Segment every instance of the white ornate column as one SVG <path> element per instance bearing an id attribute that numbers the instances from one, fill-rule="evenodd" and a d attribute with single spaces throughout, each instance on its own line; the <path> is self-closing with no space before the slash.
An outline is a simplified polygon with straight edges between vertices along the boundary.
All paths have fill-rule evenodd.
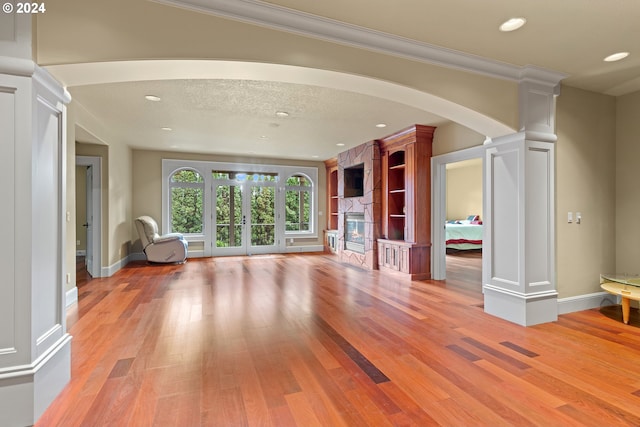
<path id="1" fill-rule="evenodd" d="M 65 105 L 70 99 L 68 93 L 45 72 L 33 63 L 31 49 L 31 16 L 3 13 L 0 17 L 0 154 L 0 172 L 3 184 L 0 188 L 0 198 L 3 204 L 0 214 L 0 234 L 3 240 L 0 246 L 0 349 L 0 426 L 23 426 L 33 424 L 70 380 L 70 337 L 66 330 L 64 295 L 64 285 L 65 181 Z"/>
<path id="2" fill-rule="evenodd" d="M 495 139 L 486 145 L 485 240 L 485 253 L 483 268 L 483 287 L 486 312 L 518 324 L 527 326 L 557 320 L 557 295 L 555 279 L 555 141 L 555 98 L 558 94 L 559 82 L 564 75 L 533 68 L 524 68 L 520 85 L 520 132 Z"/>

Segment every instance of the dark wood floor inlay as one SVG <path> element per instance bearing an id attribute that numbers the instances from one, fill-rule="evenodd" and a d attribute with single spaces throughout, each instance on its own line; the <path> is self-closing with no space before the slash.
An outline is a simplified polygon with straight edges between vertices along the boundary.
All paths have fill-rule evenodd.
<path id="1" fill-rule="evenodd" d="M 123 377 L 127 375 L 133 362 L 136 358 L 129 358 L 123 359 L 118 360 L 109 375 L 109 378 L 114 378 Z"/>
<path id="2" fill-rule="evenodd" d="M 482 359 L 480 357 L 461 347 L 457 345 L 453 344 L 454 345 L 448 345 L 447 348 L 453 351 L 468 360 L 472 362 L 477 361 Z"/>
<path id="3" fill-rule="evenodd" d="M 536 353 L 519 346 L 511 342 L 506 341 L 499 343 L 502 345 L 528 357 L 536 357 L 540 355 Z"/>
<path id="4" fill-rule="evenodd" d="M 378 384 L 391 381 L 384 373 L 383 373 L 370 361 L 352 345 L 341 335 L 319 316 L 315 316 L 315 322 L 360 368 L 375 384 Z"/>
<path id="5" fill-rule="evenodd" d="M 462 340 L 495 357 L 519 369 L 526 369 L 530 368 L 530 365 L 520 361 L 487 345 L 469 337 L 466 337 Z"/>

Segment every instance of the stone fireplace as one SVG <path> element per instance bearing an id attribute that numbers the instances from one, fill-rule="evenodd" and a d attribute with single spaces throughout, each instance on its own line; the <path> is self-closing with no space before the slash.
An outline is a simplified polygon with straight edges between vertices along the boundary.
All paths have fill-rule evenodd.
<path id="1" fill-rule="evenodd" d="M 380 236 L 381 224 L 381 159 L 379 147 L 377 141 L 371 141 L 338 154 L 338 190 L 339 202 L 338 241 L 337 250 L 340 260 L 370 270 L 377 269 L 377 240 Z"/>

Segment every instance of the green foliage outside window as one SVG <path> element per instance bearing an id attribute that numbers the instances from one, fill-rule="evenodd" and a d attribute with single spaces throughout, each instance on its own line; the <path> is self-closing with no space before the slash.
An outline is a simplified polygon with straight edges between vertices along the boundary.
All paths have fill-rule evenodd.
<path id="1" fill-rule="evenodd" d="M 285 194 L 285 228 L 287 232 L 291 232 L 295 231 L 306 232 L 310 231 L 311 200 L 311 183 L 309 179 L 301 175 L 295 175 L 288 178 L 286 183 L 287 187 Z"/>
<path id="2" fill-rule="evenodd" d="M 173 174 L 171 178 L 171 231 L 186 234 L 197 234 L 203 232 L 203 203 L 204 189 L 202 176 L 196 172 L 191 170 L 182 170 Z"/>
<path id="3" fill-rule="evenodd" d="M 240 186 L 224 185 L 216 186 L 216 247 L 236 247 L 242 244 L 241 238 L 242 228 L 242 194 Z"/>
<path id="4" fill-rule="evenodd" d="M 171 231 L 187 234 L 203 234 L 204 186 L 203 177 L 196 171 L 184 169 L 172 174 L 170 182 L 171 212 Z M 215 221 L 216 247 L 237 247 L 242 245 L 243 216 L 242 201 L 242 183 L 237 185 L 227 184 L 216 186 Z M 269 246 L 275 244 L 275 231 L 276 227 L 275 206 L 276 191 L 274 186 L 250 185 L 250 204 L 251 208 L 249 237 L 252 246 Z M 295 175 L 287 178 L 285 196 L 285 231 L 290 232 L 311 232 L 311 202 L 312 182 L 304 175 Z M 257 182 L 277 181 L 277 175 L 244 174 L 247 180 Z M 226 180 L 237 177 L 238 173 L 231 173 L 223 171 L 217 171 L 213 173 L 213 179 Z"/>
<path id="5" fill-rule="evenodd" d="M 275 244 L 275 187 L 266 187 L 257 186 L 252 187 L 251 202 L 251 246 L 266 246 Z"/>

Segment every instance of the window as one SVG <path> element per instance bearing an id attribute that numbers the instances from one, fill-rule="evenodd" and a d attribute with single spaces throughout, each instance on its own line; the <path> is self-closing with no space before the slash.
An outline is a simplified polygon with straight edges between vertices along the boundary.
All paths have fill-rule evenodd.
<path id="1" fill-rule="evenodd" d="M 323 246 L 318 234 L 318 167 L 222 162 L 176 159 L 162 159 L 162 233 L 178 232 L 183 234 L 189 243 L 189 257 L 290 252 L 289 241 L 296 238 L 305 239 L 302 243 L 312 250 L 322 250 Z"/>
<path id="2" fill-rule="evenodd" d="M 169 181 L 170 195 L 170 231 L 185 234 L 203 234 L 204 181 L 201 175 L 196 171 L 189 169 L 183 169 L 177 171 L 172 174 Z"/>
<path id="3" fill-rule="evenodd" d="M 304 175 L 300 174 L 296 174 L 287 179 L 285 189 L 285 229 L 287 233 L 298 232 L 311 232 L 311 227 L 312 189 L 312 181 Z"/>

